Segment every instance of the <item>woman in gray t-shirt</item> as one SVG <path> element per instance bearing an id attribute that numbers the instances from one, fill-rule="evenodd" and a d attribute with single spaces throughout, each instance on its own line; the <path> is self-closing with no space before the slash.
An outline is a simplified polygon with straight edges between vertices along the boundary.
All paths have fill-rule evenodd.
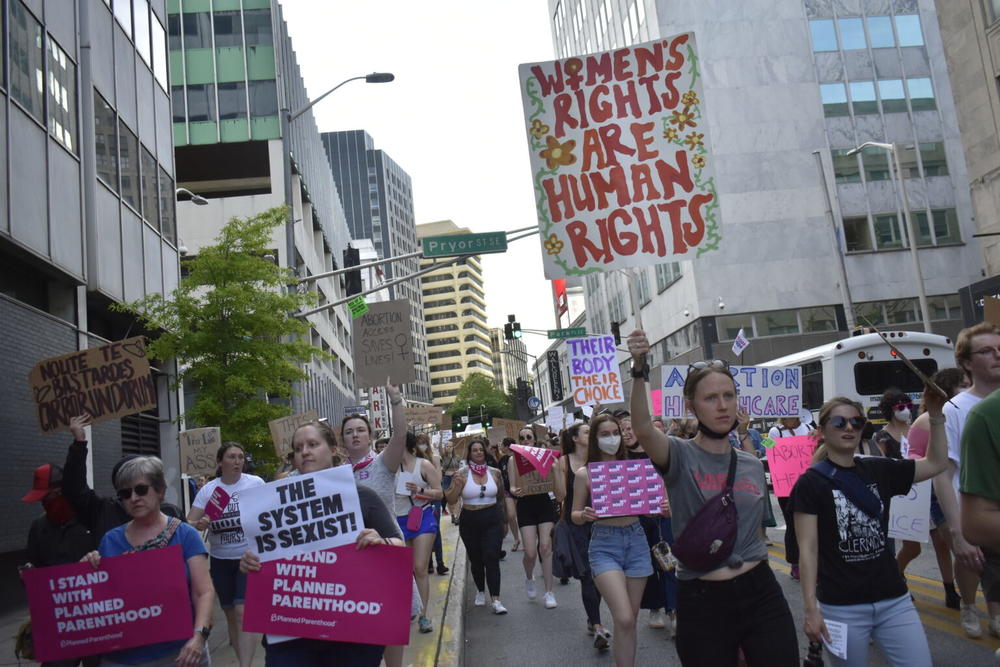
<path id="1" fill-rule="evenodd" d="M 735 665 L 741 648 L 750 666 L 789 667 L 800 665 L 799 649 L 793 618 L 780 587 L 768 563 L 767 551 L 760 530 L 766 502 L 766 484 L 762 465 L 753 455 L 733 449 L 727 436 L 737 425 L 737 386 L 726 362 L 716 359 L 690 365 L 684 387 L 685 406 L 698 420 L 698 432 L 691 440 L 665 435 L 652 425 L 647 392 L 649 343 L 644 331 L 636 329 L 627 340 L 633 359 L 633 383 L 630 404 L 633 430 L 654 464 L 663 474 L 671 504 L 675 541 L 681 539 L 689 523 L 707 500 L 723 491 L 733 451 L 737 457 L 733 488 L 737 515 L 737 535 L 732 554 L 712 571 L 697 571 L 680 563 L 678 567 L 677 652 L 683 665 Z"/>

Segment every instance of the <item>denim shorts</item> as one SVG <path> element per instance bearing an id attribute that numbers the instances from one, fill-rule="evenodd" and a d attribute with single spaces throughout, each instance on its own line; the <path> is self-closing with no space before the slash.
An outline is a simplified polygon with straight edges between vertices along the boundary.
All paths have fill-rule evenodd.
<path id="1" fill-rule="evenodd" d="M 647 577 L 653 574 L 650 550 L 641 524 L 637 521 L 626 526 L 611 526 L 598 523 L 593 524 L 588 553 L 592 576 L 595 578 L 607 571 L 616 570 L 622 571 L 626 577 L 635 578 Z"/>
<path id="2" fill-rule="evenodd" d="M 223 559 L 210 557 L 210 574 L 217 597 L 223 609 L 231 608 L 235 605 L 243 605 L 245 600 L 246 580 L 246 574 L 241 573 L 239 569 L 240 559 Z"/>

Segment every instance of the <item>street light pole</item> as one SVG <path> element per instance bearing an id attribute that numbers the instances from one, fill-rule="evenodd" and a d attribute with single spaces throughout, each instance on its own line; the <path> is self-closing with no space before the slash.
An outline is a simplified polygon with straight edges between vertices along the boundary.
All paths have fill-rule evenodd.
<path id="1" fill-rule="evenodd" d="M 817 149 L 813 154 L 816 158 L 826 205 L 826 216 L 829 223 L 832 236 L 837 253 L 841 292 L 847 330 L 852 331 L 855 326 L 855 319 L 844 255 L 845 250 L 842 246 L 840 233 L 833 214 L 831 197 L 827 185 L 822 155 Z"/>

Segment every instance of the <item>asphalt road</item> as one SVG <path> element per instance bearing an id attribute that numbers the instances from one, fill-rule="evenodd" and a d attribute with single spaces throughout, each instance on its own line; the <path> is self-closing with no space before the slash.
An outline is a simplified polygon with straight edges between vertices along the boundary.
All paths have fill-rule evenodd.
<path id="1" fill-rule="evenodd" d="M 524 574 L 520 552 L 510 553 L 502 564 L 502 599 L 509 612 L 506 616 L 496 616 L 486 607 L 473 607 L 475 591 L 471 576 L 467 578 L 465 617 L 465 641 L 464 664 L 469 667 L 493 665 L 599 665 L 609 667 L 614 664 L 610 652 L 598 653 L 592 646 L 592 640 L 586 633 L 586 619 L 581 601 L 579 583 L 571 579 L 568 585 L 554 585 L 559 608 L 547 610 L 542 603 L 540 569 L 535 565 L 540 594 L 535 601 L 528 601 L 524 593 Z M 984 602 L 980 595 L 979 606 L 982 612 L 984 638 L 977 640 L 968 639 L 960 627 L 958 612 L 944 607 L 940 577 L 931 545 L 927 544 L 920 555 L 908 568 L 907 579 L 925 628 L 935 665 L 968 667 L 994 665 L 994 651 L 1000 647 L 1000 640 L 988 635 Z M 646 611 L 640 611 L 636 665 L 679 665 L 674 643 L 667 630 L 648 628 Z M 774 545 L 770 549 L 770 560 L 800 630 L 802 626 L 802 599 L 798 583 L 790 578 L 783 550 L 784 526 L 768 531 Z M 882 655 L 873 646 L 870 657 L 870 665 L 888 665 Z M 602 604 L 602 620 L 611 628 L 611 616 Z M 804 634 L 800 634 L 803 657 L 808 643 Z M 508 535 L 504 547 L 509 553 L 512 541 Z M 781 517 L 775 502 L 775 515 Z"/>

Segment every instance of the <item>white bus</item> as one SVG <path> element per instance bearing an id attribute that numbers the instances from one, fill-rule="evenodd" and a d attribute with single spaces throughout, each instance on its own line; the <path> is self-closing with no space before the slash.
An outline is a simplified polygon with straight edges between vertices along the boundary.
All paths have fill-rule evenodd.
<path id="1" fill-rule="evenodd" d="M 883 392 L 890 387 L 895 387 L 908 394 L 919 404 L 923 389 L 922 383 L 878 334 L 869 332 L 758 364 L 764 366 L 801 366 L 803 394 L 803 406 L 815 414 L 825 400 L 835 396 L 844 396 L 858 401 L 865 407 L 868 419 L 875 423 L 885 423 L 878 407 Z M 945 336 L 909 331 L 882 331 L 884 335 L 928 377 L 939 369 L 955 366 L 953 341 Z"/>

